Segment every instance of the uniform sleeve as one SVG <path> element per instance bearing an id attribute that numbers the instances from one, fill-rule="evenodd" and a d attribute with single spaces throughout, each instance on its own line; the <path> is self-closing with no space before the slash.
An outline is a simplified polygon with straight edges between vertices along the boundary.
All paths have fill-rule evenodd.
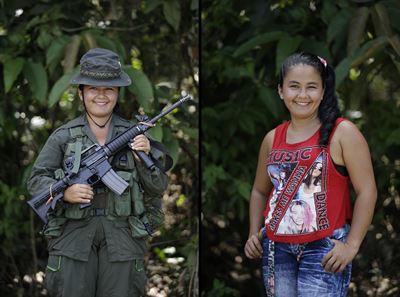
<path id="1" fill-rule="evenodd" d="M 136 162 L 137 169 L 141 183 L 146 193 L 151 196 L 157 196 L 162 194 L 166 189 L 168 185 L 169 179 L 167 175 L 157 167 L 152 171 L 148 169 L 140 162 Z"/>
<path id="2" fill-rule="evenodd" d="M 38 194 L 47 188 L 53 183 L 56 182 L 55 175 L 55 171 L 60 168 L 62 168 L 62 164 L 64 153 L 63 149 L 64 149 L 63 135 L 66 132 L 62 130 L 57 130 L 52 133 L 46 142 L 38 156 L 34 164 L 29 178 L 27 184 L 28 192 L 33 196 Z"/>

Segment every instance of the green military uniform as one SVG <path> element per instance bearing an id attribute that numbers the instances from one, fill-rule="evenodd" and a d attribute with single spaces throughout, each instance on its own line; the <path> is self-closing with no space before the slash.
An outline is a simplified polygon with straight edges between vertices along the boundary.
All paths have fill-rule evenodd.
<path id="1" fill-rule="evenodd" d="M 106 297 L 142 296 L 146 280 L 144 268 L 144 256 L 147 248 L 145 240 L 147 233 L 144 223 L 146 223 L 146 209 L 142 196 L 159 197 L 166 188 L 168 183 L 167 175 L 158 169 L 150 171 L 134 159 L 129 147 L 124 151 L 116 155 L 111 161 L 113 168 L 119 176 L 129 183 L 129 188 L 119 197 L 102 184 L 94 187 L 94 198 L 91 206 L 83 209 L 77 204 L 70 204 L 62 201 L 57 204 L 56 209 L 49 214 L 49 222 L 43 232 L 49 240 L 49 257 L 46 273 L 45 285 L 52 296 L 75 296 Z M 62 126 L 52 133 L 39 155 L 33 167 L 31 176 L 28 182 L 28 188 L 31 194 L 35 195 L 50 187 L 66 170 L 75 171 L 80 161 L 76 158 L 86 148 L 97 142 L 89 127 L 86 116 L 82 116 Z M 106 142 L 127 129 L 132 123 L 114 114 L 111 121 Z"/>

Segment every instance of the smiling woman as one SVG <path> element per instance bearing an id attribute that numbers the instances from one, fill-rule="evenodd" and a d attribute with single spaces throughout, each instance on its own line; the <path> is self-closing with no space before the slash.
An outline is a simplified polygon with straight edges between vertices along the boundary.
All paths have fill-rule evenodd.
<path id="1" fill-rule="evenodd" d="M 148 169 L 136 155 L 136 151 L 142 151 L 148 155 L 151 149 L 149 140 L 143 134 L 135 137 L 132 141 L 131 149 L 127 146 L 116 154 L 110 164 L 115 171 L 130 186 L 121 195 L 111 192 L 102 182 L 92 183 L 86 179 L 70 185 L 65 190 L 62 198 L 48 214 L 48 222 L 42 231 L 49 240 L 49 257 L 46 269 L 45 285 L 52 296 L 140 296 L 144 294 L 146 279 L 144 264 L 147 231 L 141 231 L 150 224 L 152 217 L 148 209 L 144 204 L 144 197 L 151 193 L 152 197 L 158 197 L 167 188 L 168 176 L 160 168 Z M 134 124 L 114 113 L 120 87 L 131 85 L 130 77 L 122 71 L 118 55 L 110 50 L 95 48 L 84 54 L 80 62 L 80 72 L 72 77 L 71 83 L 79 85 L 78 94 L 85 108 L 85 113 L 61 126 L 52 133 L 35 162 L 28 184 L 28 188 L 32 195 L 45 191 L 52 193 L 52 185 L 65 176 L 78 172 L 81 161 L 82 152 L 87 148 L 105 143 L 129 128 Z"/>
<path id="2" fill-rule="evenodd" d="M 340 117 L 337 98 L 335 94 L 335 76 L 333 68 L 323 59 L 312 54 L 300 53 L 288 57 L 281 66 L 278 88 L 278 92 L 290 114 L 290 121 L 284 123 L 267 133 L 261 145 L 256 175 L 250 199 L 250 226 L 249 237 L 245 246 L 245 252 L 248 258 L 262 258 L 263 277 L 267 296 L 330 296 L 339 297 L 346 296 L 351 276 L 351 263 L 357 252 L 371 222 L 376 199 L 376 189 L 369 150 L 365 139 L 352 123 Z M 351 208 L 349 189 L 350 181 L 357 195 L 353 213 Z M 284 179 L 278 184 L 276 172 L 285 167 Z M 345 167 L 349 174 L 343 174 L 339 167 Z M 354 146 L 359 149 L 354 153 Z"/>
<path id="3" fill-rule="evenodd" d="M 279 85 L 278 90 L 281 99 L 283 99 L 286 106 L 289 110 L 293 118 L 304 119 L 313 119 L 317 118 L 318 112 L 318 108 L 321 102 L 323 96 L 324 90 L 321 77 L 317 71 L 311 66 L 301 64 L 289 70 L 282 85 Z"/>
<path id="4" fill-rule="evenodd" d="M 83 103 L 86 112 L 90 120 L 89 121 L 91 128 L 96 129 L 93 124 L 99 128 L 104 128 L 109 122 L 112 116 L 114 108 L 117 102 L 118 96 L 118 87 L 104 87 L 94 86 L 80 85 L 78 92 L 80 98 Z"/>

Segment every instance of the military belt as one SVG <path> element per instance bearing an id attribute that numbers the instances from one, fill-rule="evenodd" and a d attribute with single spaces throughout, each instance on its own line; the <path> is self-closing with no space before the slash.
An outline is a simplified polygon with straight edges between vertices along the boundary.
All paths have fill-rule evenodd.
<path id="1" fill-rule="evenodd" d="M 106 208 L 94 208 L 90 209 L 90 215 L 93 216 L 104 216 L 108 215 L 108 209 Z"/>

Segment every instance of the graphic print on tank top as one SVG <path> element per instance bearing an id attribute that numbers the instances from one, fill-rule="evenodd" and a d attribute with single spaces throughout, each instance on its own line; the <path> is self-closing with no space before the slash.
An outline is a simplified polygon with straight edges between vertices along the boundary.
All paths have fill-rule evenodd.
<path id="1" fill-rule="evenodd" d="M 270 210 L 268 215 L 265 220 L 266 224 L 270 222 L 272 218 L 272 214 L 276 207 L 279 198 L 282 194 L 282 192 L 286 185 L 288 180 L 297 164 L 297 162 L 290 163 L 276 164 L 268 165 L 268 173 L 272 182 L 273 186 L 273 191 L 271 197 L 269 201 L 269 208 Z"/>
<path id="2" fill-rule="evenodd" d="M 321 224 L 318 223 L 321 216 L 326 210 L 326 204 L 321 204 L 321 198 L 325 203 L 325 189 L 326 163 L 323 152 L 320 152 L 314 159 L 308 160 L 309 166 L 299 165 L 300 162 L 286 163 L 269 163 L 267 167 L 268 172 L 274 187 L 269 200 L 269 210 L 268 215 L 265 220 L 266 224 L 271 223 L 270 225 L 275 226 L 275 234 L 280 235 L 284 235 L 307 234 L 321 229 Z M 277 222 L 271 221 L 273 219 Z"/>

